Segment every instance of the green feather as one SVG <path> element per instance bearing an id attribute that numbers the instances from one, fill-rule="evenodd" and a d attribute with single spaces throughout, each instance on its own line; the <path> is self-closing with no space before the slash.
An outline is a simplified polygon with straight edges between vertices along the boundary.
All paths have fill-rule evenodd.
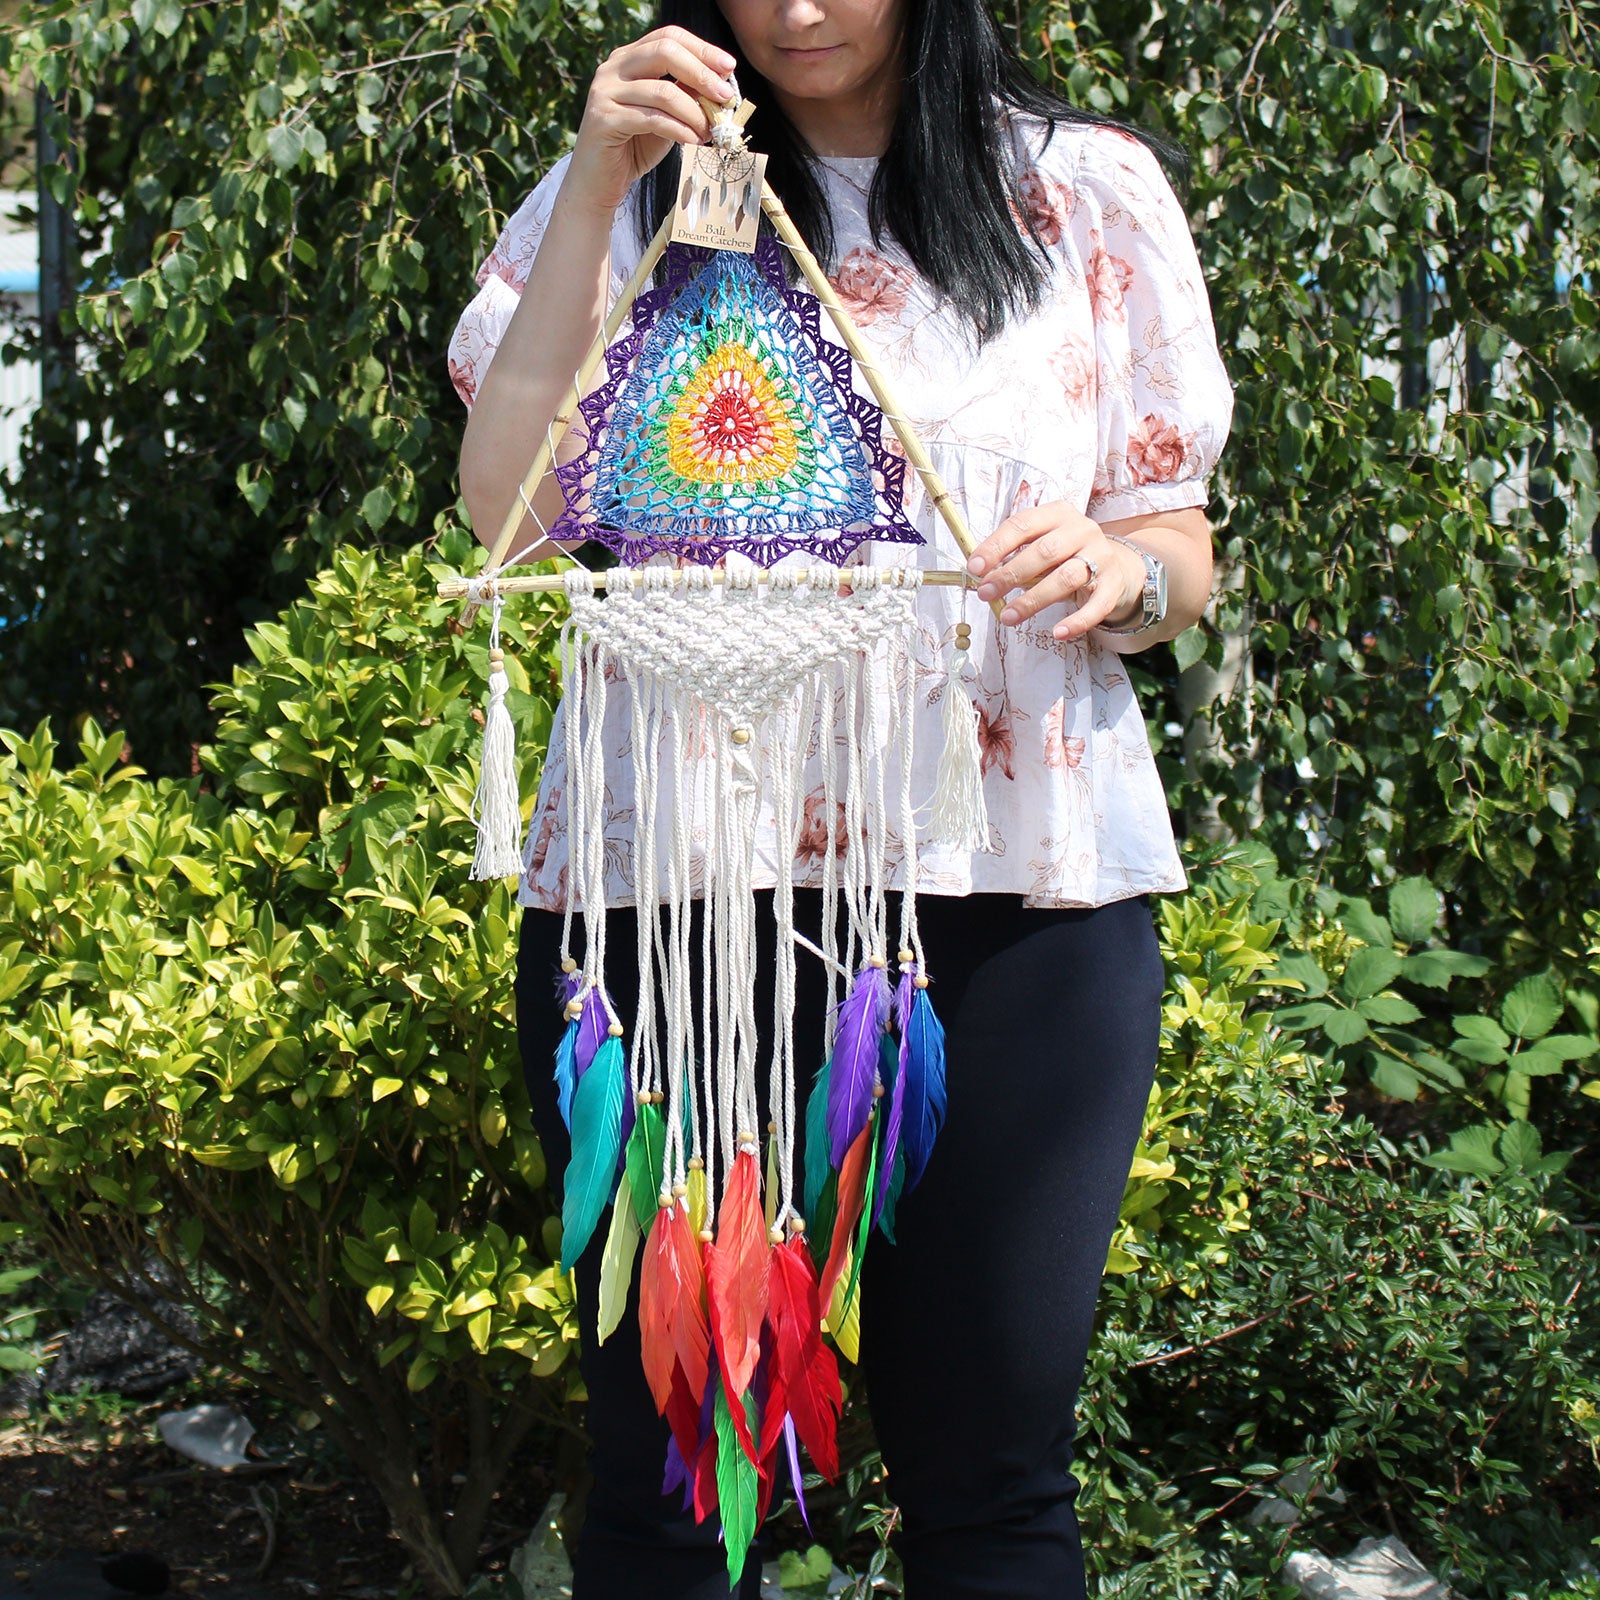
<path id="1" fill-rule="evenodd" d="M 897 1203 L 903 1187 L 906 1170 L 905 1146 L 902 1141 L 896 1152 L 895 1160 L 878 1225 L 891 1244 L 897 1243 L 894 1232 Z"/>
<path id="2" fill-rule="evenodd" d="M 626 1067 L 620 1039 L 608 1035 L 578 1083 L 573 1096 L 572 1153 L 564 1180 L 562 1264 L 567 1271 L 573 1268 L 587 1246 L 613 1192 L 617 1177 L 623 1101 L 627 1088 Z"/>
<path id="3" fill-rule="evenodd" d="M 653 1102 L 637 1106 L 635 1121 L 627 1144 L 625 1164 L 634 1209 L 642 1231 L 648 1233 L 657 1211 L 664 1164 L 666 1139 L 665 1118 L 660 1105 Z"/>
<path id="4" fill-rule="evenodd" d="M 718 1378 L 714 1406 L 714 1419 L 718 1442 L 716 1469 L 719 1507 L 726 1549 L 730 1588 L 737 1589 L 742 1578 L 749 1546 L 755 1536 L 758 1495 L 758 1474 L 740 1442 L 734 1424 L 724 1384 Z M 745 1415 L 759 1455 L 759 1413 L 753 1395 L 744 1396 Z"/>
<path id="5" fill-rule="evenodd" d="M 829 1171 L 817 1202 L 807 1220 L 806 1236 L 810 1246 L 816 1271 L 820 1274 L 824 1269 L 830 1250 L 834 1220 L 837 1208 L 837 1173 Z"/>
<path id="6" fill-rule="evenodd" d="M 881 1113 L 873 1118 L 868 1166 L 864 1193 L 866 1198 L 862 1208 L 853 1255 L 852 1266 L 844 1301 L 847 1306 L 856 1289 L 871 1229 L 872 1212 L 878 1166 L 883 1134 L 884 1117 Z"/>
<path id="7" fill-rule="evenodd" d="M 826 1124 L 828 1092 L 831 1064 L 828 1060 L 818 1071 L 806 1110 L 804 1167 L 805 1171 L 804 1199 L 805 1215 L 809 1226 L 814 1215 L 818 1210 L 819 1199 L 830 1170 L 828 1155 L 829 1149 Z"/>

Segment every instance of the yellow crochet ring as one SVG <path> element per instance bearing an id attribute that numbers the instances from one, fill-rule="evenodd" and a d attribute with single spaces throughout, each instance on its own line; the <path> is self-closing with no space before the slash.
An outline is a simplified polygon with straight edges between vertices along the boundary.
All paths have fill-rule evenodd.
<path id="1" fill-rule="evenodd" d="M 764 483 L 785 477 L 797 463 L 799 448 L 790 408 L 750 350 L 740 343 L 726 342 L 715 348 L 685 388 L 666 426 L 669 468 L 678 476 L 695 483 Z"/>

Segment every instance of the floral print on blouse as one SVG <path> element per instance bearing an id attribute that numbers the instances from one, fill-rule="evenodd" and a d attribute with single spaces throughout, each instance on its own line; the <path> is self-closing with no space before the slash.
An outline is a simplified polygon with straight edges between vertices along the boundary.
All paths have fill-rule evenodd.
<path id="1" fill-rule="evenodd" d="M 1139 140 L 1111 128 L 1017 126 L 1021 202 L 1050 259 L 1046 297 L 980 349 L 960 315 L 941 304 L 891 238 L 875 244 L 867 219 L 873 158 L 826 158 L 819 173 L 835 224 L 834 284 L 979 540 L 1015 510 L 1061 499 L 1102 521 L 1206 505 L 1209 476 L 1227 437 L 1233 403 L 1186 217 L 1155 158 Z M 1147 735 L 1123 659 L 1096 640 L 1059 642 L 1050 630 L 1071 608 L 1059 603 L 1016 627 L 999 627 L 986 606 L 968 597 L 979 741 L 991 835 L 987 852 L 921 848 L 919 893 L 1013 893 L 1032 906 L 1090 906 L 1187 886 Z M 468 407 L 514 311 L 567 166 L 563 159 L 515 212 L 478 274 L 479 288 L 449 342 L 449 374 Z M 915 799 L 927 806 L 942 742 L 940 716 L 954 630 L 964 613 L 960 589 L 923 588 L 918 597 Z M 553 740 L 528 835 L 522 904 L 560 910 L 566 905 L 565 762 L 559 733 Z M 610 695 L 606 802 L 608 905 L 632 904 L 628 842 L 635 822 L 625 685 Z M 963 559 L 913 473 L 906 473 L 906 509 L 927 544 L 862 546 L 855 558 L 875 564 L 959 568 Z M 830 825 L 843 849 L 842 817 L 827 818 L 819 778 L 804 806 L 795 882 L 818 884 Z M 611 238 L 612 297 L 619 293 L 641 254 L 631 208 L 623 206 Z M 758 838 L 757 885 L 773 885 L 773 826 L 767 806 Z M 898 888 L 904 849 L 891 835 L 883 869 Z"/>

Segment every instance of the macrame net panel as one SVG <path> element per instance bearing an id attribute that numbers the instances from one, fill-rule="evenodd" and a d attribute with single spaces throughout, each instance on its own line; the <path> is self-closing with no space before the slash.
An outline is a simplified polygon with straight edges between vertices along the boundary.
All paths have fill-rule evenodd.
<path id="1" fill-rule="evenodd" d="M 726 585 L 713 585 L 709 571 L 646 568 L 610 585 L 607 599 L 573 582 L 567 593 L 573 624 L 616 658 L 672 687 L 675 696 L 714 709 L 732 726 L 752 725 L 792 699 L 795 691 L 828 664 L 857 656 L 906 629 L 907 601 L 896 587 L 861 587 L 842 605 L 836 589 L 842 574 L 824 567 L 807 574 L 805 582 L 790 568 L 771 575 L 767 585 L 755 586 L 750 569 L 726 574 Z"/>
<path id="2" fill-rule="evenodd" d="M 581 455 L 555 470 L 567 502 L 552 537 L 599 540 L 632 566 L 660 553 L 708 565 L 735 551 L 766 567 L 789 553 L 805 552 L 836 565 L 866 539 L 921 543 L 901 510 L 905 462 L 885 449 L 882 413 L 852 386 L 850 352 L 821 334 L 820 304 L 810 292 L 785 282 L 780 244 L 769 237 L 750 255 L 673 244 L 663 258 L 661 286 L 636 300 L 629 332 L 606 350 L 607 380 L 580 404 L 589 439 Z"/>

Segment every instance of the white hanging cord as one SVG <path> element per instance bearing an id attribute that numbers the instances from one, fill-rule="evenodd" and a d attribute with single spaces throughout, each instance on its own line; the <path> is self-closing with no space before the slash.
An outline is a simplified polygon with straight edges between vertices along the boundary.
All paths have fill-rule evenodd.
<path id="1" fill-rule="evenodd" d="M 899 685 L 896 701 L 900 708 L 897 758 L 900 778 L 900 829 L 903 841 L 899 960 L 902 966 L 909 959 L 914 959 L 921 973 L 923 960 L 916 910 L 919 870 L 916 812 L 913 797 L 914 734 L 917 690 L 915 656 L 912 647 L 912 635 L 910 628 L 898 643 L 897 662 Z"/>
<path id="2" fill-rule="evenodd" d="M 571 935 L 577 901 L 578 866 L 577 853 L 583 835 L 578 831 L 583 817 L 579 787 L 581 772 L 581 736 L 583 713 L 583 662 L 579 635 L 570 612 L 560 634 L 559 651 L 563 684 L 562 702 L 558 710 L 565 770 L 565 807 L 567 868 L 561 947 L 562 972 L 575 971 L 571 950 Z M 568 587 L 569 596 L 577 586 L 576 582 Z"/>
<path id="3" fill-rule="evenodd" d="M 977 714 L 965 679 L 974 676 L 970 661 L 970 625 L 965 618 L 969 585 L 962 583 L 962 620 L 956 624 L 943 703 L 943 746 L 935 778 L 933 804 L 928 829 L 928 840 L 958 851 L 988 852 L 990 830 L 983 785 L 982 762 L 977 733 Z"/>
<path id="4" fill-rule="evenodd" d="M 485 715 L 478 784 L 472 808 L 478 832 L 470 875 L 473 880 L 488 880 L 520 875 L 522 864 L 522 824 L 514 729 L 506 702 L 509 689 L 500 636 L 504 598 L 480 581 L 473 599 L 481 605 L 487 587 L 493 594 L 488 660 L 488 703 Z"/>

